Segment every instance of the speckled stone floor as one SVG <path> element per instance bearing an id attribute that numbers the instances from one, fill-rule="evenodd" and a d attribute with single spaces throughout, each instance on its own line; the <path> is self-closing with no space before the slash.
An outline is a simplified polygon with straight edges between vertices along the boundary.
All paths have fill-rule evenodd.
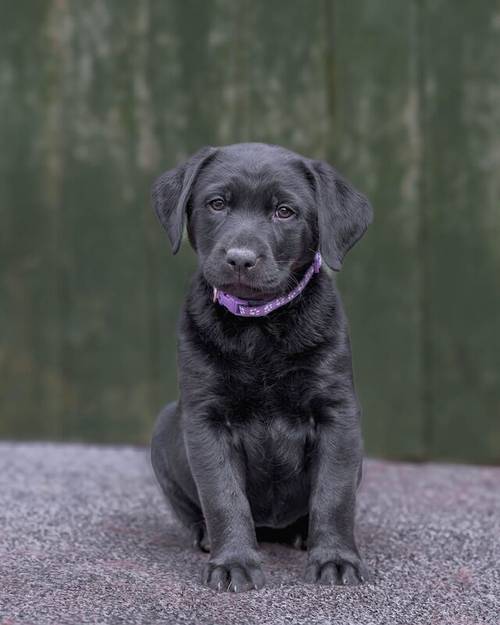
<path id="1" fill-rule="evenodd" d="M 279 545 L 263 544 L 262 553 L 267 582 L 265 589 L 241 594 L 215 593 L 200 586 L 200 569 L 207 556 L 191 549 L 187 536 L 172 518 L 153 479 L 146 449 L 69 445 L 0 443 L 0 625 L 122 623 L 126 625 L 162 623 L 204 625 L 242 624 L 246 625 L 331 623 L 359 625 L 381 624 L 496 625 L 500 622 L 499 551 L 500 523 L 500 469 L 444 465 L 415 465 L 368 461 L 359 499 L 358 528 L 359 543 L 374 576 L 372 583 L 356 588 L 306 586 L 301 580 L 306 554 Z"/>

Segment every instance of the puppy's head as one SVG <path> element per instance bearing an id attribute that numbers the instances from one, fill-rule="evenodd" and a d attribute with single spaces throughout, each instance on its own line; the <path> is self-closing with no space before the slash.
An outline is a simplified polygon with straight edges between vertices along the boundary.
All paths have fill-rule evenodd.
<path id="1" fill-rule="evenodd" d="M 340 270 L 344 255 L 364 233 L 372 218 L 372 209 L 365 197 L 358 192 L 329 165 L 321 161 L 313 161 L 277 146 L 254 143 L 246 143 L 217 148 L 203 148 L 182 165 L 166 172 L 154 182 L 152 194 L 154 208 L 170 239 L 174 254 L 178 251 L 186 221 L 190 241 L 198 256 L 202 272 L 209 284 L 238 297 L 257 300 L 277 296 L 292 287 L 301 271 L 312 262 L 315 253 L 319 248 L 326 263 L 334 270 Z"/>

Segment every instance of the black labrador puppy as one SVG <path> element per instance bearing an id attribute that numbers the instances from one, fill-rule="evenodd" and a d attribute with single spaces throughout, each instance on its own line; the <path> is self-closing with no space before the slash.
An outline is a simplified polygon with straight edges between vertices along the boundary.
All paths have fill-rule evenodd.
<path id="1" fill-rule="evenodd" d="M 153 185 L 153 206 L 177 253 L 186 221 L 189 240 L 199 260 L 182 313 L 178 346 L 180 400 L 164 407 L 157 420 L 152 441 L 152 462 L 157 479 L 179 519 L 192 531 L 195 544 L 211 553 L 203 581 L 214 590 L 242 591 L 264 586 L 256 541 L 266 536 L 300 545 L 307 542 L 308 558 L 305 581 L 326 584 L 359 584 L 368 576 L 354 537 L 355 497 L 361 475 L 362 447 L 359 406 L 354 387 L 348 326 L 341 299 L 329 274 L 320 268 L 321 260 L 338 272 L 345 254 L 364 233 L 373 216 L 370 203 L 327 163 L 311 160 L 277 146 L 249 143 L 201 150 L 183 164 L 159 177 Z"/>

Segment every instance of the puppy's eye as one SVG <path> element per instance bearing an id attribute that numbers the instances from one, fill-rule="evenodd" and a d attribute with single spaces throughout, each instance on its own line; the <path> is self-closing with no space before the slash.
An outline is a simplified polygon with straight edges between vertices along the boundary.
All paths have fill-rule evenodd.
<path id="1" fill-rule="evenodd" d="M 278 207 L 275 212 L 275 217 L 279 219 L 287 219 L 293 216 L 296 213 L 288 206 L 283 204 L 279 206 Z"/>
<path id="2" fill-rule="evenodd" d="M 220 211 L 224 209 L 226 205 L 224 199 L 220 197 L 217 197 L 212 200 L 208 203 L 211 208 L 216 211 Z"/>

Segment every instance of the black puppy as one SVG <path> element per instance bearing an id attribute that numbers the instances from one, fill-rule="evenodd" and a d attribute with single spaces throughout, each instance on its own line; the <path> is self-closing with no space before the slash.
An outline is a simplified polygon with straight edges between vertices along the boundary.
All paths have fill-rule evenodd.
<path id="1" fill-rule="evenodd" d="M 362 451 L 360 409 L 354 389 L 348 326 L 341 299 L 329 274 L 319 269 L 320 255 L 333 270 L 340 270 L 344 255 L 364 233 L 373 216 L 371 206 L 337 171 L 324 162 L 311 160 L 277 146 L 251 143 L 201 149 L 185 163 L 163 174 L 153 185 L 153 206 L 171 241 L 174 253 L 179 249 L 186 221 L 189 239 L 200 260 L 181 317 L 178 351 L 180 400 L 165 407 L 158 417 L 152 441 L 152 463 L 159 482 L 179 519 L 191 529 L 196 544 L 212 553 L 204 574 L 204 582 L 214 590 L 244 591 L 265 584 L 257 550 L 259 531 L 272 531 L 277 540 L 307 541 L 308 557 L 305 580 L 327 584 L 357 584 L 368 577 L 354 538 L 355 495 L 361 475 Z"/>

